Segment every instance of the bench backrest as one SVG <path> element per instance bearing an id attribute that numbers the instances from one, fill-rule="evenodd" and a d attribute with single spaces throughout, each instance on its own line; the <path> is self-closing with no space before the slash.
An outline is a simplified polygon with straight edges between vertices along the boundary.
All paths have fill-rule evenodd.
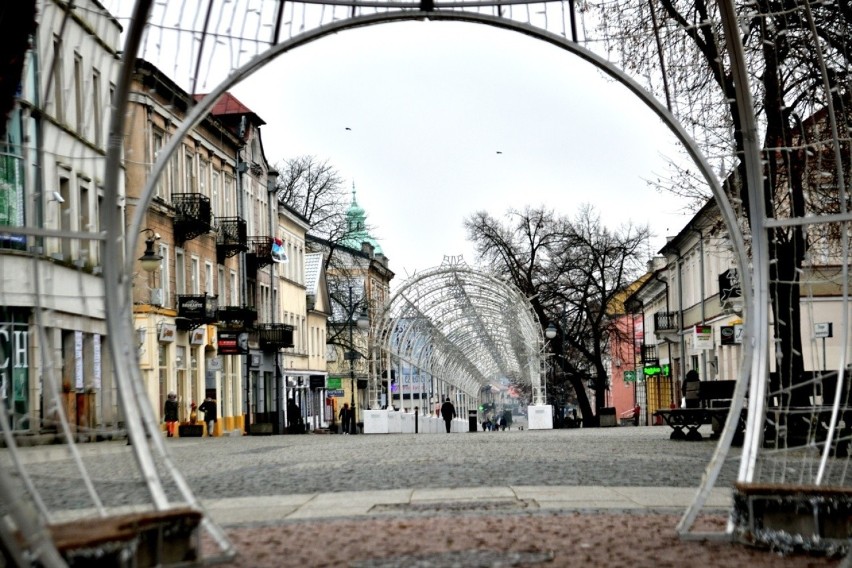
<path id="1" fill-rule="evenodd" d="M 706 407 L 710 407 L 729 406 L 731 400 L 735 389 L 736 380 L 716 380 L 714 381 L 703 381 L 700 383 L 699 394 L 701 399 Z"/>

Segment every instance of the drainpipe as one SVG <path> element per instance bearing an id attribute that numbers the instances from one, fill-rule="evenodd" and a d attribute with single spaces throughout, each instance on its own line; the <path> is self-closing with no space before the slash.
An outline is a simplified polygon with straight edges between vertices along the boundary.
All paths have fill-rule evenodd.
<path id="1" fill-rule="evenodd" d="M 681 383 L 685 375 L 686 357 L 685 335 L 684 324 L 683 293 L 683 258 L 679 250 L 677 252 L 677 269 L 678 291 L 678 324 L 681 329 L 679 335 L 679 344 L 681 359 L 681 375 L 679 379 Z"/>
<path id="2" fill-rule="evenodd" d="M 236 166 L 237 216 L 245 220 L 244 212 L 245 208 L 243 190 L 243 176 L 248 166 L 242 159 L 242 150 L 244 146 L 244 139 L 246 128 L 246 118 L 243 114 L 240 123 L 239 132 L 240 144 L 236 153 Z M 250 374 L 250 352 L 244 354 L 245 410 L 245 431 L 249 434 L 251 385 Z M 246 257 L 245 252 L 241 251 L 239 256 L 240 289 L 241 307 L 247 308 L 247 290 Z"/>
<path id="3" fill-rule="evenodd" d="M 700 288 L 701 316 L 701 322 L 703 326 L 706 322 L 705 291 L 705 277 L 704 254 L 704 247 L 703 234 L 700 229 L 690 228 L 691 231 L 696 232 L 699 236 L 699 266 Z M 707 351 L 703 349 L 701 357 L 701 375 L 708 379 L 707 370 Z"/>

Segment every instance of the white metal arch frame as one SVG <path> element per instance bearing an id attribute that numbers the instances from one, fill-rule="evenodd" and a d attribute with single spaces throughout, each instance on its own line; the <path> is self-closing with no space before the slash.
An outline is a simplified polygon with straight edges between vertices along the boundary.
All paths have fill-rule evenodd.
<path id="1" fill-rule="evenodd" d="M 749 271 L 746 249 L 733 208 L 709 162 L 694 139 L 667 108 L 629 74 L 600 55 L 572 40 L 575 22 L 566 17 L 573 12 L 573 1 L 480 0 L 391 2 L 363 0 L 319 0 L 307 2 L 270 1 L 255 3 L 263 11 L 272 6 L 270 21 L 276 22 L 267 39 L 256 37 L 256 55 L 240 60 L 226 77 L 188 111 L 183 122 L 159 153 L 137 204 L 135 215 L 125 229 L 119 216 L 107 216 L 105 226 L 104 257 L 124 260 L 105 264 L 104 271 L 109 346 L 116 361 L 128 361 L 128 365 L 117 365 L 116 375 L 127 424 L 141 470 L 145 472 L 151 494 L 158 507 L 166 506 L 159 474 L 155 470 L 144 432 L 156 422 L 143 394 L 135 391 L 141 383 L 135 355 L 127 346 L 134 344 L 129 302 L 133 255 L 146 210 L 153 198 L 157 182 L 186 135 L 209 113 L 222 94 L 284 53 L 341 31 L 386 23 L 423 20 L 468 22 L 521 33 L 558 47 L 591 64 L 628 89 L 661 119 L 683 146 L 712 191 L 733 244 L 741 274 L 757 276 L 760 281 L 743 288 L 747 337 L 754 338 L 745 344 L 737 393 L 731 415 L 739 414 L 750 373 L 765 368 L 768 352 L 755 346 L 766 345 L 766 313 L 757 311 L 750 300 L 752 290 L 765 291 L 765 273 Z M 130 20 L 124 52 L 125 62 L 117 87 L 112 112 L 104 187 L 116 187 L 121 170 L 124 121 L 134 61 L 139 52 L 155 4 L 154 0 L 137 0 Z M 198 46 L 191 61 L 193 90 L 198 77 L 209 71 L 200 67 L 215 58 L 202 57 L 206 45 L 215 50 L 216 41 L 206 41 L 217 32 L 208 28 L 209 18 L 186 29 L 174 28 L 171 22 L 163 18 L 158 31 L 161 37 L 168 31 L 183 32 Z M 697 513 L 711 490 L 733 437 L 733 428 L 727 427 L 692 510 Z M 484 379 L 461 363 L 463 358 L 451 359 L 458 368 L 468 370 L 458 384 L 482 384 Z M 118 193 L 106 191 L 104 201 L 105 210 L 118 209 Z M 195 505 L 196 501 L 176 470 L 172 475 L 184 489 L 187 501 Z M 452 364 L 440 357 L 431 361 L 434 370 L 440 362 L 449 372 Z M 765 247 L 758 239 L 751 245 L 756 258 Z M 308 17 L 312 6 L 331 7 L 314 11 L 320 17 Z M 735 26 L 729 25 L 731 39 L 739 36 Z M 208 0 L 207 15 L 219 0 Z M 155 441 L 159 453 L 168 454 L 162 444 Z M 537 355 L 539 377 L 545 369 Z M 732 57 L 744 69 L 741 57 Z M 165 10 L 169 3 L 156 3 Z M 533 396 L 544 399 L 541 390 Z M 726 5 L 734 0 L 722 0 Z"/>
<path id="2" fill-rule="evenodd" d="M 409 279 L 394 293 L 386 309 L 377 319 L 373 331 L 376 341 L 373 351 L 373 368 L 369 393 L 371 408 L 378 408 L 378 375 L 381 360 L 388 369 L 398 362 L 404 362 L 424 374 L 449 385 L 474 400 L 478 400 L 482 387 L 493 384 L 504 378 L 531 387 L 533 404 L 544 404 L 546 394 L 542 362 L 543 337 L 539 321 L 528 299 L 516 288 L 498 279 L 460 264 L 445 264 L 440 267 L 428 270 Z"/>
<path id="3" fill-rule="evenodd" d="M 199 77 L 206 76 L 213 61 L 217 43 L 224 42 L 228 55 L 249 53 L 233 62 L 229 75 L 208 91 L 208 95 L 187 113 L 185 120 L 159 154 L 137 205 L 136 214 L 125 229 L 119 216 L 107 216 L 104 228 L 104 257 L 117 260 L 104 265 L 105 296 L 110 347 L 115 361 L 126 361 L 127 365 L 117 365 L 116 380 L 140 468 L 145 474 L 151 496 L 159 509 L 168 505 L 143 432 L 156 421 L 137 386 L 141 384 L 135 354 L 127 347 L 133 344 L 129 295 L 132 256 L 146 209 L 151 202 L 157 181 L 185 135 L 208 114 L 221 95 L 283 53 L 331 34 L 377 24 L 419 20 L 468 22 L 518 32 L 558 47 L 590 63 L 628 89 L 662 120 L 684 147 L 714 195 L 735 250 L 741 274 L 752 276 L 751 285 L 743 285 L 746 313 L 746 339 L 737 393 L 731 416 L 738 415 L 750 375 L 763 376 L 768 363 L 767 312 L 762 306 L 767 296 L 766 239 L 754 239 L 751 244 L 753 257 L 759 270 L 750 271 L 746 250 L 733 208 L 711 166 L 691 136 L 668 109 L 625 71 L 576 41 L 573 0 L 534 2 L 523 0 L 384 1 L 362 0 L 312 0 L 308 2 L 252 1 L 252 10 L 265 27 L 253 37 L 228 37 L 240 46 L 227 45 L 210 16 L 221 0 L 208 0 L 198 12 L 205 15 L 183 28 L 162 17 L 158 29 L 160 39 L 168 32 L 181 33 L 196 47 L 179 55 L 190 58 L 189 75 L 193 93 Z M 154 7 L 165 10 L 180 3 L 164 3 L 151 0 L 137 0 L 129 24 L 124 52 L 125 62 L 116 90 L 111 119 L 107 166 L 104 178 L 104 210 L 117 210 L 120 204 L 115 188 L 121 171 L 123 128 L 133 67 Z M 485 382 L 483 373 L 499 368 L 494 347 L 507 350 L 496 352 L 504 356 L 519 348 L 510 341 L 479 347 L 476 372 L 448 348 L 430 355 L 431 369 L 462 374 L 455 381 L 466 388 Z M 711 489 L 730 445 L 733 429 L 727 428 L 692 511 L 696 511 Z M 724 20 L 734 71 L 745 74 L 746 66 L 736 48 L 740 33 L 730 13 Z M 532 361 L 513 369 L 511 360 L 502 363 L 522 380 L 542 373 L 539 354 Z M 759 177 L 760 167 L 755 161 L 756 138 L 750 138 L 746 160 L 750 175 Z M 463 338 L 468 328 L 448 328 L 443 340 L 449 345 Z M 196 503 L 179 474 L 175 475 L 190 503 Z M 720 6 L 732 14 L 734 0 L 720 0 Z M 741 122 L 753 126 L 753 113 Z M 159 452 L 167 454 L 161 443 L 153 442 Z M 254 50 L 243 49 L 243 42 L 251 43 Z M 751 302 L 752 290 L 761 301 Z M 748 87 L 747 78 L 735 84 Z M 746 127 L 749 138 L 755 130 Z M 533 395 L 541 399 L 541 390 Z"/>

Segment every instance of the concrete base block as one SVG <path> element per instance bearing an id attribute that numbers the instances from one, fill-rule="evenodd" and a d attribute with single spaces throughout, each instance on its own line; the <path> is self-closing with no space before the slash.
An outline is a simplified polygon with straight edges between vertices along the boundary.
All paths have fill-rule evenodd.
<path id="1" fill-rule="evenodd" d="M 363 431 L 364 434 L 385 434 L 389 433 L 389 410 L 363 410 L 362 414 L 364 426 Z"/>
<path id="2" fill-rule="evenodd" d="M 528 429 L 532 430 L 553 429 L 553 413 L 551 405 L 530 405 L 528 408 Z"/>
<path id="3" fill-rule="evenodd" d="M 836 487 L 803 486 L 782 484 L 756 484 L 736 483 L 734 494 L 734 507 L 732 517 L 735 535 L 741 542 L 773 549 L 783 554 L 800 553 L 820 553 L 834 556 L 847 554 L 852 536 L 852 488 Z"/>

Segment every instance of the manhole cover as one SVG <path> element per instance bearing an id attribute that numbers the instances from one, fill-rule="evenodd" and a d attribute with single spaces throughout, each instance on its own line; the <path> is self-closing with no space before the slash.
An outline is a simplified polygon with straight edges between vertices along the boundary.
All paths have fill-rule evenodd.
<path id="1" fill-rule="evenodd" d="M 405 566 L 409 568 L 498 568 L 516 566 L 527 566 L 553 561 L 553 554 L 549 552 L 522 552 L 479 550 L 444 552 L 418 556 L 398 556 L 390 558 L 374 559 L 354 562 L 349 565 L 355 568 L 395 568 L 399 566 Z"/>

